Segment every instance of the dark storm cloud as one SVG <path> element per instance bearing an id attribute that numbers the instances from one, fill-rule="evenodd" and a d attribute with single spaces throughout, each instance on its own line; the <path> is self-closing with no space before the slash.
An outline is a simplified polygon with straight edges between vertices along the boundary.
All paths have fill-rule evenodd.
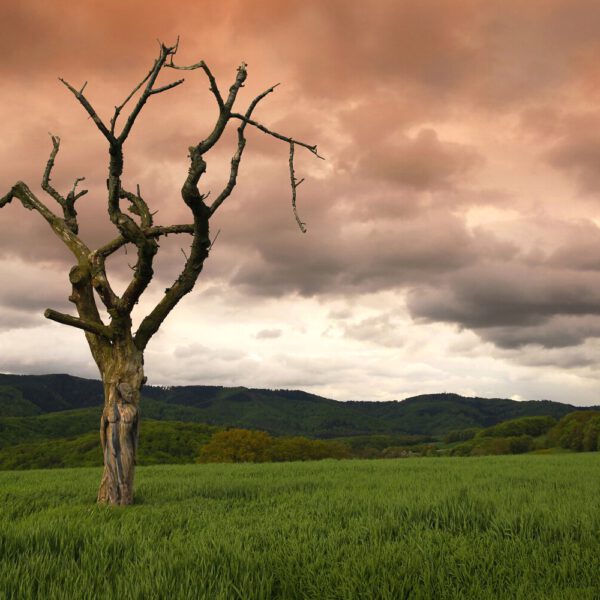
<path id="1" fill-rule="evenodd" d="M 518 348 L 528 345 L 536 345 L 548 348 L 564 348 L 581 344 L 584 340 L 595 337 L 600 337 L 600 316 L 594 315 L 575 316 L 571 315 L 560 315 L 549 317 L 539 324 L 495 327 L 489 327 L 477 330 L 483 338 L 502 348 Z"/>
<path id="2" fill-rule="evenodd" d="M 578 344 L 587 338 L 600 335 L 597 318 L 600 314 L 600 274 L 595 276 L 566 269 L 557 269 L 539 267 L 533 268 L 517 264 L 483 263 L 456 274 L 438 287 L 422 287 L 411 290 L 408 297 L 408 307 L 414 318 L 453 323 L 476 331 L 481 337 L 503 347 L 516 347 L 532 343 L 550 347 L 557 347 Z"/>
<path id="3" fill-rule="evenodd" d="M 486 244 L 468 233 L 460 220 L 446 213 L 432 213 L 413 220 L 378 220 L 361 224 L 336 221 L 334 214 L 315 222 L 307 236 L 302 238 L 294 228 L 258 238 L 248 259 L 240 263 L 232 279 L 232 284 L 241 285 L 248 292 L 261 295 L 282 295 L 288 293 L 298 293 L 302 295 L 326 294 L 363 293 L 406 286 L 417 281 L 423 281 L 436 274 L 454 271 L 476 260 L 477 253 Z"/>

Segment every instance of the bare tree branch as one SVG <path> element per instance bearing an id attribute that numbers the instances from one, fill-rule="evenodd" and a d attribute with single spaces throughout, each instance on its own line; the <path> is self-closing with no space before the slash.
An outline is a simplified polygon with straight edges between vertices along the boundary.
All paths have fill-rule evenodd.
<path id="1" fill-rule="evenodd" d="M 89 190 L 80 190 L 82 191 L 76 193 L 76 189 L 79 183 L 85 180 L 85 177 L 78 177 L 75 181 L 72 188 L 67 197 L 67 198 L 72 197 L 73 201 L 74 202 L 81 197 L 87 194 Z"/>
<path id="2" fill-rule="evenodd" d="M 224 102 L 214 77 L 209 68 L 203 60 L 193 65 L 187 66 L 178 66 L 174 64 L 172 57 L 170 63 L 165 64 L 165 67 L 181 70 L 195 70 L 200 68 L 205 72 L 210 84 L 210 88 L 209 88 L 215 97 L 220 110 L 224 109 Z"/>
<path id="3" fill-rule="evenodd" d="M 48 223 L 55 233 L 78 259 L 85 259 L 90 251 L 89 249 L 71 228 L 67 224 L 66 222 L 55 214 L 38 199 L 24 182 L 18 181 L 7 194 L 0 199 L 0 208 L 11 202 L 14 197 L 20 200 L 24 208 L 37 211 Z"/>
<path id="4" fill-rule="evenodd" d="M 157 238 L 171 234 L 181 234 L 179 233 L 193 234 L 194 230 L 194 224 L 176 224 L 178 225 L 164 226 L 154 226 L 143 230 L 145 236 L 148 237 Z M 119 236 L 95 251 L 100 256 L 106 258 L 130 242 L 122 236 Z"/>
<path id="5" fill-rule="evenodd" d="M 289 157 L 290 179 L 292 194 L 292 207 L 295 218 L 302 232 L 306 233 L 306 227 L 299 217 L 296 204 L 296 191 L 298 186 L 305 180 L 297 180 L 295 176 L 294 167 L 294 146 L 298 145 L 307 149 L 317 157 L 324 160 L 318 153 L 316 145 L 310 145 L 305 143 L 283 135 L 269 129 L 260 123 L 251 119 L 251 115 L 257 103 L 277 86 L 273 86 L 255 98 L 244 116 L 238 113 L 230 113 L 230 118 L 235 118 L 243 121 L 238 130 L 238 143 L 237 150 L 231 162 L 230 178 L 227 185 L 211 206 L 211 216 L 222 203 L 231 193 L 236 183 L 239 165 L 246 141 L 244 135 L 244 128 L 248 123 L 267 134 L 288 143 L 290 147 Z"/>
<path id="6" fill-rule="evenodd" d="M 112 143 L 116 141 L 113 134 L 106 126 L 83 94 L 83 91 L 87 83 L 78 91 L 66 81 L 62 78 L 58 78 L 74 95 L 92 119 L 98 128 L 110 143 Z"/>
<path id="7" fill-rule="evenodd" d="M 293 148 L 295 144 L 306 148 L 317 157 L 322 158 L 318 153 L 316 145 L 312 146 L 270 130 L 250 117 L 257 103 L 273 90 L 273 86 L 255 98 L 244 115 L 231 112 L 235 99 L 247 76 L 246 66 L 243 62 L 238 69 L 236 79 L 230 88 L 227 100 L 221 104 L 216 83 L 211 88 L 219 103 L 220 113 L 212 133 L 197 145 L 189 148 L 190 164 L 187 177 L 182 188 L 182 197 L 192 211 L 194 218 L 194 231 L 191 252 L 180 275 L 171 287 L 166 290 L 163 298 L 142 321 L 135 336 L 135 344 L 141 351 L 145 348 L 149 340 L 158 329 L 166 317 L 183 296 L 192 289 L 200 273 L 211 246 L 208 234 L 208 219 L 231 193 L 236 183 L 239 166 L 246 142 L 244 135 L 245 126 L 249 124 L 274 137 L 290 144 L 291 149 L 290 164 L 291 171 L 292 199 L 295 217 L 302 230 L 306 231 L 304 225 L 299 218 L 296 209 L 296 188 L 301 184 L 296 179 L 293 170 Z M 238 128 L 238 145 L 231 162 L 230 176 L 227 185 L 209 208 L 204 202 L 206 196 L 199 192 L 198 181 L 207 168 L 203 156 L 220 138 L 227 124 L 232 117 L 243 121 Z M 211 73 L 202 61 L 188 68 L 203 68 L 211 81 Z"/>
<path id="8" fill-rule="evenodd" d="M 212 132 L 203 140 L 196 145 L 196 151 L 200 154 L 204 154 L 214 146 L 220 138 L 231 116 L 231 110 L 239 91 L 243 85 L 247 77 L 246 63 L 241 63 L 237 70 L 236 79 L 230 88 L 228 97 L 226 101 L 219 105 L 220 110 L 218 119 Z"/>
<path id="9" fill-rule="evenodd" d="M 123 102 L 119 106 L 115 106 L 115 111 L 113 116 L 110 121 L 111 125 L 111 133 L 114 134 L 114 130 L 116 125 L 116 122 L 119 116 L 121 111 L 124 107 L 135 94 L 148 79 L 152 74 L 155 67 L 154 65 L 152 68 L 140 83 L 136 85 L 136 86 Z"/>
<path id="10" fill-rule="evenodd" d="M 311 145 L 280 134 L 269 129 L 263 125 L 244 116 L 238 113 L 231 113 L 231 118 L 235 118 L 244 121 L 257 128 L 265 133 L 283 141 L 301 146 L 307 149 L 320 159 L 325 160 L 323 156 L 319 155 L 317 149 L 317 145 Z"/>
<path id="11" fill-rule="evenodd" d="M 69 273 L 69 279 L 72 285 L 72 292 L 68 299 L 75 304 L 80 318 L 86 321 L 95 323 L 99 325 L 104 326 L 97 307 L 92 280 L 90 262 L 81 261 L 80 264 L 74 266 Z M 86 331 L 86 338 L 93 356 L 100 369 L 102 370 L 105 357 L 111 351 L 110 342 L 107 338 L 88 331 Z"/>
<path id="12" fill-rule="evenodd" d="M 51 309 L 46 309 L 44 316 L 48 319 L 63 324 L 78 328 L 105 338 L 111 340 L 113 336 L 112 330 L 108 327 L 95 322 L 89 321 L 69 315 L 64 314 Z"/>
<path id="13" fill-rule="evenodd" d="M 108 310 L 113 310 L 118 304 L 120 299 L 113 290 L 108 280 L 106 273 L 105 258 L 96 252 L 90 252 L 88 256 L 88 260 L 90 266 L 91 284 L 98 294 L 103 303 Z"/>
<path id="14" fill-rule="evenodd" d="M 176 80 L 176 81 L 158 88 L 155 88 L 150 91 L 150 95 L 152 95 L 160 93 L 171 89 L 178 86 L 183 83 L 184 83 L 185 79 Z"/>
<path id="15" fill-rule="evenodd" d="M 62 208 L 66 226 L 74 233 L 77 234 L 78 230 L 77 213 L 74 206 L 76 200 L 87 193 L 86 189 L 76 194 L 75 191 L 79 182 L 86 179 L 82 177 L 76 179 L 72 189 L 69 193 L 66 198 L 59 194 L 50 183 L 51 172 L 54 166 L 54 162 L 60 147 L 60 138 L 51 134 L 53 147 L 44 172 L 41 185 L 42 189 L 55 199 Z"/>
<path id="16" fill-rule="evenodd" d="M 254 98 L 247 110 L 244 119 L 238 128 L 238 142 L 236 151 L 231 160 L 230 176 L 227 185 L 219 195 L 213 202 L 210 208 L 210 214 L 212 215 L 230 194 L 236 185 L 239 166 L 246 143 L 246 139 L 244 135 L 244 131 L 248 121 L 254 109 L 261 100 L 269 94 L 273 92 L 275 88 L 279 85 L 279 83 L 272 86 Z"/>
<path id="17" fill-rule="evenodd" d="M 65 200 L 50 184 L 50 178 L 51 172 L 54 166 L 54 162 L 60 147 L 60 138 L 51 134 L 50 135 L 53 146 L 44 172 L 41 185 L 42 189 L 48 193 L 52 197 L 64 208 L 66 204 Z"/>
<path id="18" fill-rule="evenodd" d="M 142 321 L 134 337 L 135 345 L 142 352 L 151 338 L 158 330 L 165 319 L 182 298 L 193 289 L 198 277 L 201 272 L 211 244 L 208 236 L 209 210 L 202 202 L 201 207 L 194 209 L 194 228 L 191 247 L 189 256 L 180 275 L 170 288 L 166 289 L 162 299 Z"/>
<path id="19" fill-rule="evenodd" d="M 144 228 L 150 228 L 153 224 L 153 217 L 147 204 L 141 196 L 139 185 L 137 187 L 137 195 L 122 189 L 120 193 L 121 198 L 129 200 L 131 204 L 128 211 L 140 217 L 141 227 Z"/>
<path id="20" fill-rule="evenodd" d="M 109 175 L 108 183 L 109 197 L 108 207 L 110 219 L 119 230 L 123 238 L 136 245 L 138 258 L 134 271 L 133 278 L 120 299 L 116 300 L 116 308 L 121 315 L 129 314 L 150 282 L 153 276 L 153 260 L 158 248 L 156 240 L 144 235 L 142 227 L 152 225 L 152 216 L 150 210 L 140 195 L 136 196 L 122 189 L 120 178 L 123 170 L 123 145 L 143 107 L 151 95 L 171 89 L 180 84 L 182 80 L 154 89 L 154 85 L 158 76 L 168 57 L 173 55 L 177 50 L 177 45 L 169 48 L 160 42 L 160 53 L 149 73 L 120 106 L 116 107 L 111 126 L 113 131 L 118 116 L 123 107 L 145 83 L 144 87 L 121 132 L 116 138 L 111 131 Z M 128 198 L 132 203 L 132 213 L 140 215 L 141 225 L 137 224 L 133 219 L 122 212 L 119 203 L 121 198 Z M 100 254 L 95 254 L 95 260 L 103 262 L 105 258 Z"/>
<path id="21" fill-rule="evenodd" d="M 167 58 L 173 55 L 177 50 L 177 46 L 170 47 L 160 44 L 160 54 L 149 74 L 141 83 L 147 83 L 135 106 L 129 116 L 121 133 L 118 137 L 118 141 L 122 144 L 126 139 L 134 124 L 137 117 L 148 99 L 151 95 L 165 91 L 181 84 L 184 80 L 180 80 L 157 89 L 152 88 Z M 130 96 L 142 86 L 140 85 Z"/>
<path id="22" fill-rule="evenodd" d="M 292 192 L 292 206 L 294 215 L 300 229 L 305 234 L 307 230 L 304 222 L 301 221 L 298 214 L 296 204 L 296 190 L 299 185 L 304 181 L 303 179 L 299 181 L 296 179 L 294 169 L 294 143 L 290 141 L 289 162 L 290 176 L 290 180 Z"/>

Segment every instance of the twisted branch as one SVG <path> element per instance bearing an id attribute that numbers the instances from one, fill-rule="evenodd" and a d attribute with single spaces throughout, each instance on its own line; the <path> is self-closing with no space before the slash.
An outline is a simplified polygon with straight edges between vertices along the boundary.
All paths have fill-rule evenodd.
<path id="1" fill-rule="evenodd" d="M 112 340 L 113 336 L 113 331 L 108 327 L 96 322 L 87 320 L 58 312 L 52 309 L 45 309 L 44 316 L 48 319 L 63 324 L 71 326 L 102 337 L 108 340 Z"/>

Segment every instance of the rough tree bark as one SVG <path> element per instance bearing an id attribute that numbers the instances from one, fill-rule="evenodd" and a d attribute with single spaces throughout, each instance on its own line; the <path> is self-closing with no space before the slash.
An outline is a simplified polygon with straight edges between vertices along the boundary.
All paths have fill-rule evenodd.
<path id="1" fill-rule="evenodd" d="M 62 216 L 57 215 L 40 200 L 23 181 L 18 181 L 0 201 L 0 208 L 17 198 L 26 209 L 38 212 L 72 253 L 76 263 L 69 274 L 72 291 L 69 299 L 76 306 L 77 316 L 60 313 L 51 309 L 44 311 L 48 319 L 83 330 L 102 379 L 104 390 L 104 404 L 100 427 L 100 436 L 104 459 L 104 469 L 98 495 L 99 504 L 126 505 L 133 503 L 133 488 L 140 418 L 140 392 L 144 383 L 143 354 L 149 341 L 181 298 L 192 290 L 210 250 L 209 225 L 210 218 L 231 193 L 236 185 L 239 167 L 246 143 L 245 128 L 250 126 L 289 144 L 289 163 L 293 213 L 301 230 L 306 230 L 296 210 L 296 190 L 300 183 L 294 173 L 294 146 L 304 147 L 321 159 L 315 147 L 273 131 L 251 118 L 258 103 L 277 87 L 272 86 L 253 99 L 243 114 L 232 109 L 247 76 L 246 64 L 242 63 L 226 98 L 222 96 L 214 76 L 204 61 L 188 66 L 176 66 L 173 61 L 179 43 L 173 46 L 160 45 L 159 55 L 146 75 L 121 104 L 116 107 L 108 125 L 99 116 L 84 94 L 86 83 L 79 89 L 60 79 L 85 110 L 107 141 L 109 153 L 107 187 L 108 216 L 118 231 L 118 236 L 95 250 L 90 249 L 79 236 L 76 203 L 88 190 L 76 191 L 83 178 L 79 176 L 66 196 L 59 193 L 51 184 L 51 176 L 61 139 L 51 135 L 52 149 L 43 174 L 41 187 L 62 208 Z M 128 191 L 123 184 L 123 147 L 141 110 L 152 96 L 169 90 L 183 83 L 182 79 L 156 87 L 157 78 L 164 68 L 190 71 L 201 70 L 207 77 L 219 110 L 218 117 L 209 135 L 188 149 L 190 163 L 187 176 L 182 186 L 181 196 L 191 213 L 191 223 L 154 226 L 153 215 L 138 186 L 135 192 Z M 191 236 L 191 247 L 180 275 L 165 292 L 161 300 L 142 320 L 136 332 L 132 331 L 131 313 L 153 277 L 153 261 L 158 249 L 158 239 L 169 234 L 186 234 Z M 231 161 L 229 179 L 221 192 L 210 205 L 205 202 L 208 196 L 200 192 L 198 184 L 206 169 L 205 155 L 220 139 L 227 125 L 232 120 L 238 122 L 237 147 Z M 113 291 L 107 275 L 106 259 L 125 246 L 133 246 L 138 254 L 131 281 L 120 297 Z M 129 102 L 135 102 L 119 134 L 115 130 L 121 112 Z M 108 325 L 103 322 L 96 303 L 97 295 L 111 317 Z M 121 211 L 121 202 L 126 202 L 131 216 Z"/>

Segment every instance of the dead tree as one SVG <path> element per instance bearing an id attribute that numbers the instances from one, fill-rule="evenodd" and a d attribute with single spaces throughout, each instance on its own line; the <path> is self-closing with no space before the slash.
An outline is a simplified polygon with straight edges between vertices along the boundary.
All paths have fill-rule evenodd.
<path id="1" fill-rule="evenodd" d="M 42 179 L 41 188 L 58 203 L 63 215 L 57 214 L 39 199 L 24 182 L 19 181 L 0 200 L 0 208 L 17 198 L 26 209 L 38 212 L 72 253 L 75 263 L 69 273 L 72 290 L 69 300 L 74 303 L 78 317 L 47 309 L 44 314 L 48 319 L 83 330 L 93 357 L 101 375 L 104 389 L 104 406 L 101 420 L 100 435 L 104 456 L 104 470 L 98 494 L 98 503 L 124 506 L 133 502 L 133 482 L 138 440 L 140 391 L 146 379 L 143 367 L 144 350 L 165 319 L 181 299 L 192 290 L 210 251 L 209 221 L 235 187 L 240 163 L 246 143 L 245 132 L 249 125 L 288 144 L 293 211 L 300 228 L 306 231 L 296 211 L 296 189 L 301 182 L 294 177 L 294 146 L 302 146 L 318 157 L 317 148 L 269 129 L 252 118 L 256 105 L 277 87 L 272 86 L 254 98 L 244 112 L 235 112 L 234 105 L 247 76 L 246 64 L 241 64 L 226 97 L 221 92 L 211 71 L 204 61 L 188 66 L 177 66 L 173 61 L 179 44 L 170 47 L 160 44 L 160 52 L 148 73 L 116 109 L 109 122 L 105 124 L 84 94 L 85 84 L 79 89 L 60 79 L 85 110 L 107 142 L 109 154 L 107 188 L 108 216 L 118 231 L 115 238 L 97 249 L 92 249 L 79 237 L 76 203 L 88 191 L 76 189 L 83 178 L 78 178 L 69 192 L 64 196 L 51 185 L 51 176 L 61 139 L 52 135 L 52 149 Z M 181 197 L 189 209 L 191 223 L 155 226 L 151 209 L 137 187 L 136 191 L 127 190 L 122 183 L 124 145 L 141 111 L 150 98 L 179 86 L 185 80 L 181 79 L 160 86 L 155 82 L 165 68 L 203 71 L 218 106 L 218 116 L 208 136 L 189 148 L 189 171 L 181 189 Z M 180 274 L 153 309 L 142 320 L 136 332 L 132 331 L 131 313 L 153 278 L 153 260 L 159 248 L 159 238 L 170 234 L 186 234 L 191 236 L 191 246 Z M 233 155 L 228 180 L 220 194 L 210 204 L 199 188 L 199 182 L 206 169 L 205 154 L 218 142 L 230 121 L 237 122 L 237 146 Z M 137 259 L 131 280 L 121 296 L 116 294 L 107 277 L 106 260 L 127 245 L 135 248 Z M 108 324 L 103 322 L 96 303 L 96 294 L 111 318 Z M 119 133 L 116 123 L 127 104 L 132 107 Z M 130 214 L 122 211 L 125 203 Z"/>

